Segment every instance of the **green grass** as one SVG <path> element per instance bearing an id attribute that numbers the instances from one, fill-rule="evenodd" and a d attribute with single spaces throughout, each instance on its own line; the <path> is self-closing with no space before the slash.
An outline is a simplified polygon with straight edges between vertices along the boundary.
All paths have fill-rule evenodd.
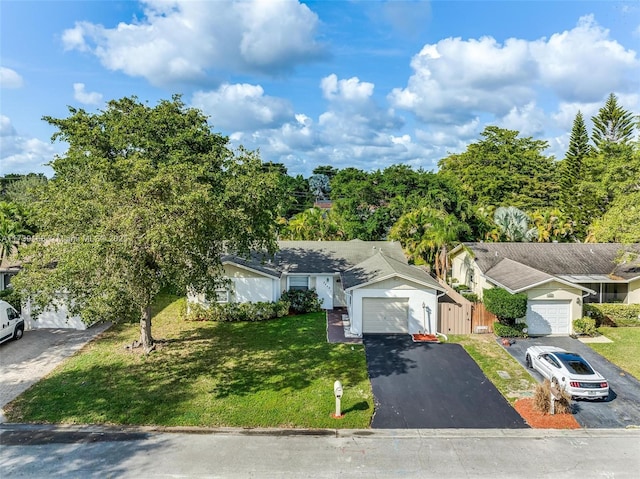
<path id="1" fill-rule="evenodd" d="M 606 337 L 612 340 L 612 343 L 587 343 L 590 347 L 603 356 L 638 379 L 640 379 L 640 327 L 601 327 L 597 330 Z"/>
<path id="2" fill-rule="evenodd" d="M 183 322 L 177 318 L 181 299 L 165 296 L 156 305 L 152 331 L 159 349 L 148 356 L 123 348 L 138 337 L 138 325 L 119 325 L 112 328 L 5 408 L 8 421 L 25 422 L 195 426 L 346 428 L 368 428 L 373 410 L 373 398 L 367 372 L 363 345 L 327 344 L 325 313 L 317 313 L 254 323 Z M 345 393 L 341 403 L 345 418 L 336 421 L 329 416 L 336 409 L 332 383 L 337 379 L 342 381 Z"/>
<path id="3" fill-rule="evenodd" d="M 493 383 L 503 396 L 511 402 L 515 402 L 518 398 L 532 395 L 537 383 L 525 369 L 508 353 L 497 343 L 493 335 L 455 335 L 448 338 L 450 342 L 461 344 L 482 370 L 489 380 Z M 504 370 L 510 378 L 504 378 L 497 373 Z"/>

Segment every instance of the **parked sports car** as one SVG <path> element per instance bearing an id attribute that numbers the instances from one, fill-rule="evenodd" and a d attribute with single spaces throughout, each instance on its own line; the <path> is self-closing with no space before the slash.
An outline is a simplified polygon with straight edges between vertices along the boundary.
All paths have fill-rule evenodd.
<path id="1" fill-rule="evenodd" d="M 558 388 L 563 389 L 574 398 L 595 399 L 606 399 L 609 394 L 609 384 L 603 376 L 592 368 L 586 360 L 578 354 L 557 347 L 547 346 L 532 346 L 526 350 L 526 363 L 528 367 L 536 370 Z"/>

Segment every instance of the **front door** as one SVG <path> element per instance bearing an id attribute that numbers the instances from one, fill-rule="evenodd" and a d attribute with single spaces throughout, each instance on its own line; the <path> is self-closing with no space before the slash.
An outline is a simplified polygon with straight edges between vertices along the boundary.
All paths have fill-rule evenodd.
<path id="1" fill-rule="evenodd" d="M 322 301 L 322 309 L 333 309 L 333 276 L 328 275 L 324 276 L 316 276 L 316 291 L 320 300 Z"/>

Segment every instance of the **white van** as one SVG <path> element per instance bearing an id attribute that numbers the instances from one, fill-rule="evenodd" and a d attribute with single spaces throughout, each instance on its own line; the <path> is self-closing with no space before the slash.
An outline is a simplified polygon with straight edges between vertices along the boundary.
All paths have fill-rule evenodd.
<path id="1" fill-rule="evenodd" d="M 0 322 L 1 326 L 0 337 L 0 344 L 11 339 L 19 339 L 23 336 L 24 330 L 24 321 L 21 316 L 10 304 L 5 301 L 0 300 Z"/>

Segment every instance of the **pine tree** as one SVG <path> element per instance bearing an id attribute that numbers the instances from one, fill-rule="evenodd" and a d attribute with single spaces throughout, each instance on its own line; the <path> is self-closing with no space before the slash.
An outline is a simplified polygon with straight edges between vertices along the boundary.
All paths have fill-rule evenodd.
<path id="1" fill-rule="evenodd" d="M 601 151 L 607 144 L 627 144 L 632 141 L 635 127 L 633 114 L 620 106 L 617 97 L 611 92 L 606 102 L 597 115 L 592 117 L 593 125 L 592 140 L 597 151 Z"/>
<path id="2" fill-rule="evenodd" d="M 562 187 L 561 190 L 561 203 L 562 209 L 567 213 L 571 206 L 575 204 L 574 194 L 576 182 L 580 180 L 583 161 L 590 153 L 589 137 L 582 113 L 579 110 L 574 120 L 568 149 L 560 169 L 561 173 L 560 183 Z"/>

